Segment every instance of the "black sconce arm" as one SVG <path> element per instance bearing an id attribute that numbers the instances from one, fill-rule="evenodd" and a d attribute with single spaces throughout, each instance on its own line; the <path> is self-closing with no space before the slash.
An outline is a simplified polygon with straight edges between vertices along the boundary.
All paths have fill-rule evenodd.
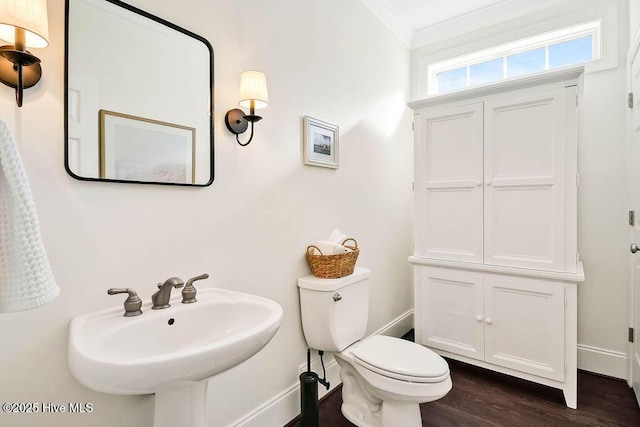
<path id="1" fill-rule="evenodd" d="M 252 107 L 250 110 L 250 114 L 245 115 L 243 111 L 239 109 L 233 109 L 228 111 L 225 116 L 225 123 L 229 131 L 236 135 L 236 140 L 239 145 L 244 146 L 248 145 L 252 140 L 254 133 L 254 123 L 262 119 L 262 116 L 255 115 L 255 111 Z M 250 122 L 251 124 L 251 133 L 248 141 L 244 143 L 240 142 L 239 135 L 246 131 Z"/>

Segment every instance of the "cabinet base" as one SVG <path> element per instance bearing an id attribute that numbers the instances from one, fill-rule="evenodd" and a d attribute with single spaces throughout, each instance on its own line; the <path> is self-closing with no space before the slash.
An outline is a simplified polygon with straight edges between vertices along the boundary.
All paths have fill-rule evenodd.
<path id="1" fill-rule="evenodd" d="M 483 361 L 477 360 L 438 349 L 429 347 L 431 350 L 444 357 L 486 369 L 492 371 L 497 372 L 558 389 L 562 390 L 565 399 L 565 403 L 568 408 L 577 409 L 577 375 L 571 376 L 568 371 L 567 380 L 564 382 L 555 381 L 492 364 Z M 455 381 L 452 387 L 455 388 Z"/>

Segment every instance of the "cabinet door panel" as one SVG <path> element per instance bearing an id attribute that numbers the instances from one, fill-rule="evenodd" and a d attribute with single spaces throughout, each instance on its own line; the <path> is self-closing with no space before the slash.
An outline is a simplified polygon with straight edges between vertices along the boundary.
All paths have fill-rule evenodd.
<path id="1" fill-rule="evenodd" d="M 482 263 L 483 229 L 482 219 L 483 135 L 483 107 L 480 103 L 448 109 L 429 109 L 420 111 L 416 116 L 418 126 L 416 134 L 415 161 L 416 234 L 415 253 L 426 257 Z"/>
<path id="2" fill-rule="evenodd" d="M 485 358 L 487 362 L 559 381 L 564 381 L 564 333 L 565 329 L 564 318 L 564 285 L 545 281 L 487 276 L 484 279 L 485 301 Z"/>
<path id="3" fill-rule="evenodd" d="M 512 94 L 485 102 L 484 233 L 484 262 L 488 264 L 558 271 L 565 271 L 565 206 L 564 201 L 565 189 L 566 99 L 565 88 L 529 93 Z"/>
<path id="4" fill-rule="evenodd" d="M 420 289 L 416 304 L 420 314 L 421 331 L 416 340 L 420 343 L 427 346 L 482 360 L 484 356 L 484 326 L 482 322 L 483 302 L 482 277 L 475 274 L 437 269 L 424 268 L 419 270 Z"/>

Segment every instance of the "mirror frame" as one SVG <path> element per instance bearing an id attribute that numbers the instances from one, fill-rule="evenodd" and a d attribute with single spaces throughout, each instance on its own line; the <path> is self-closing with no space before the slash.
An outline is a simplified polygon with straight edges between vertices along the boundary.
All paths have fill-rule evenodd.
<path id="1" fill-rule="evenodd" d="M 84 181 L 113 182 L 131 184 L 144 184 L 177 186 L 196 187 L 204 187 L 209 186 L 213 183 L 214 177 L 214 85 L 214 53 L 213 48 L 207 39 L 168 21 L 123 2 L 119 0 L 103 0 L 107 2 L 123 8 L 133 13 L 137 14 L 201 42 L 206 46 L 209 51 L 210 60 L 209 79 L 209 90 L 210 94 L 209 111 L 210 145 L 210 176 L 209 181 L 203 184 L 177 183 L 146 181 L 126 180 L 102 178 L 84 177 L 75 174 L 69 167 L 68 139 L 69 113 L 69 34 L 69 6 L 70 0 L 65 0 L 65 47 L 64 56 L 65 62 L 64 79 L 64 157 L 65 169 L 70 176 L 76 179 Z M 100 114 L 97 110 L 95 114 Z"/>

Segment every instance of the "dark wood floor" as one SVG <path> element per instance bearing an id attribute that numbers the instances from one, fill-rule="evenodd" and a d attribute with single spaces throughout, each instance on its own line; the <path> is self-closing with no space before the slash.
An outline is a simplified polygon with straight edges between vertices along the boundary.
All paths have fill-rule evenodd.
<path id="1" fill-rule="evenodd" d="M 562 391 L 448 359 L 454 388 L 443 399 L 421 405 L 423 426 L 441 427 L 500 426 L 512 427 L 575 426 L 611 426 L 640 427 L 640 411 L 633 392 L 624 381 L 580 371 L 578 375 L 578 410 L 566 408 Z M 338 387 L 319 402 L 320 423 L 321 427 L 349 427 L 353 425 L 341 415 L 341 388 Z M 298 426 L 298 420 L 294 420 L 284 427 Z"/>

